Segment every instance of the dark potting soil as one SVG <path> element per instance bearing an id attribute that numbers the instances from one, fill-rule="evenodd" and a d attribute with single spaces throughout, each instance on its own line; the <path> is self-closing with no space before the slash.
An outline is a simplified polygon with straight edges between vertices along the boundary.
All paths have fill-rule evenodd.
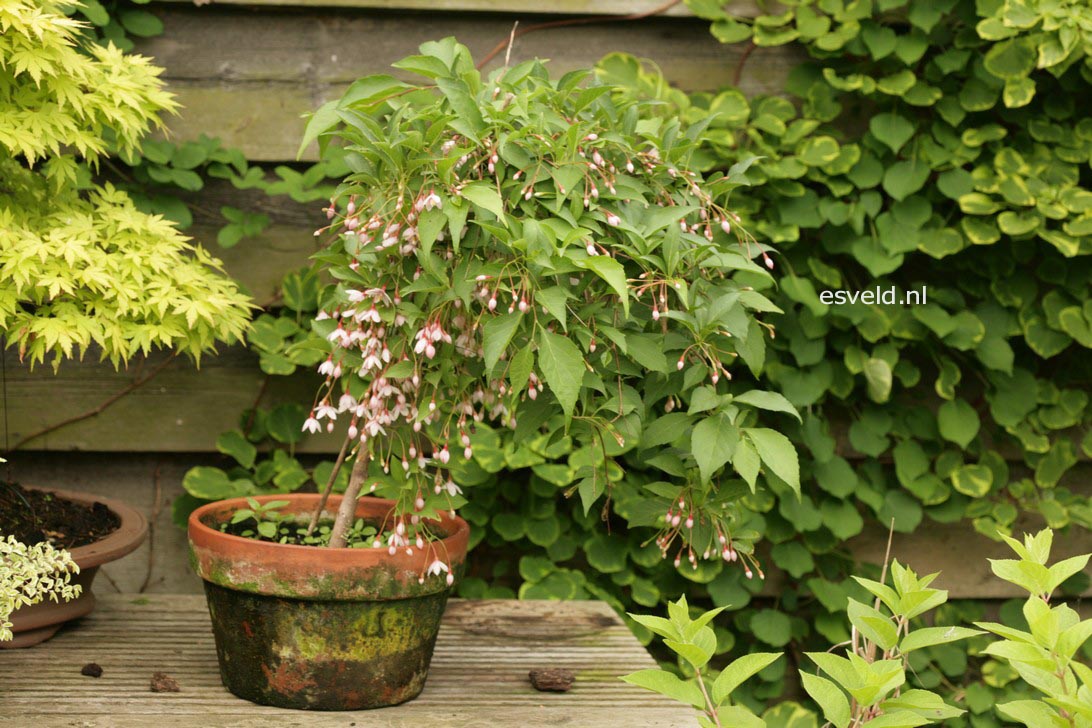
<path id="1" fill-rule="evenodd" d="M 120 519 L 105 505 L 97 502 L 90 506 L 65 499 L 46 492 L 24 488 L 18 484 L 0 481 L 0 536 L 14 535 L 21 542 L 28 545 L 46 542 L 58 548 L 71 549 L 89 544 L 102 538 L 120 527 Z"/>

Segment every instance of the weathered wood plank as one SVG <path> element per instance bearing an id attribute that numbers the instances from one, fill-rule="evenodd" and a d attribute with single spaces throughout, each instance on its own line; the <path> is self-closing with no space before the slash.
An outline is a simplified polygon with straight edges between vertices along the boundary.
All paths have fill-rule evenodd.
<path id="1" fill-rule="evenodd" d="M 559 725 L 695 726 L 692 710 L 620 681 L 620 675 L 655 664 L 610 608 L 601 602 L 451 601 L 446 611 L 426 687 L 418 699 L 389 709 L 350 713 L 305 713 L 258 706 L 230 695 L 221 685 L 204 597 L 197 595 L 116 595 L 103 596 L 94 612 L 74 628 L 67 628 L 51 641 L 34 649 L 8 652 L 0 662 L 0 682 L 4 687 L 0 716 L 15 725 L 68 726 L 78 716 L 80 726 L 192 726 L 344 726 L 356 721 L 376 726 Z M 527 678 L 528 670 L 540 667 L 564 667 L 576 671 L 577 679 L 571 692 L 547 695 L 533 690 Z M 154 694 L 148 690 L 150 675 L 159 670 L 177 678 L 182 692 Z M 93 660 L 104 668 L 99 680 L 80 676 L 80 667 Z"/>
<path id="2" fill-rule="evenodd" d="M 655 11 L 665 5 L 664 0 L 556 0 L 546 3 L 535 0 L 211 0 L 206 4 L 260 6 L 349 8 L 404 11 L 469 12 L 515 14 L 596 15 L 628 15 Z M 751 0 L 738 0 L 725 3 L 729 12 L 742 17 L 752 17 L 758 13 L 757 4 Z M 680 2 L 659 13 L 665 16 L 685 17 L 694 15 L 685 3 Z M 172 3 L 189 3 L 193 0 L 159 0 Z"/>
<path id="3" fill-rule="evenodd" d="M 251 160 L 278 161 L 295 159 L 304 124 L 301 115 L 336 97 L 348 83 L 368 73 L 389 72 L 391 63 L 413 52 L 424 41 L 455 35 L 480 57 L 509 35 L 515 16 L 459 15 L 440 13 L 397 14 L 377 11 L 289 12 L 273 7 L 256 14 L 233 7 L 197 8 L 168 5 L 154 8 L 166 24 L 163 36 L 139 41 L 137 51 L 152 56 L 166 68 L 165 78 L 186 109 L 168 122 L 174 139 L 191 139 L 203 133 L 220 137 L 227 145 L 241 148 Z M 549 58 L 558 72 L 592 64 L 609 51 L 623 51 L 656 61 L 671 82 L 687 90 L 713 90 L 731 81 L 743 52 L 742 45 L 724 46 L 709 35 L 707 21 L 691 18 L 657 18 L 634 22 L 588 25 L 529 34 L 516 42 L 512 63 L 535 57 Z M 748 62 L 740 84 L 747 93 L 778 93 L 799 55 L 787 47 L 756 50 Z"/>
<path id="4" fill-rule="evenodd" d="M 185 533 L 170 522 L 170 504 L 182 493 L 181 480 L 188 468 L 198 465 L 225 465 L 228 459 L 208 454 L 113 454 L 17 452 L 11 465 L 14 479 L 43 486 L 83 491 L 122 499 L 144 513 L 152 525 L 153 538 L 131 556 L 103 567 L 110 579 L 96 581 L 97 594 L 139 590 L 146 580 L 151 593 L 198 593 L 202 587 L 189 568 Z M 1003 599 L 1021 596 L 1017 588 L 992 576 L 987 558 L 1009 558 L 1008 548 L 977 533 L 969 522 L 938 524 L 927 521 L 913 534 L 894 534 L 891 556 L 923 573 L 943 572 L 935 584 L 950 591 L 951 599 Z M 839 546 L 841 551 L 861 562 L 881 564 L 886 550 L 887 529 L 875 517 L 867 517 L 863 533 Z M 1054 560 L 1092 551 L 1092 531 L 1074 527 L 1056 536 Z M 778 570 L 764 551 L 763 566 L 768 575 L 760 595 L 767 597 L 778 595 L 793 579 Z M 1092 496 L 1092 465 L 1079 464 L 1070 486 Z M 1018 524 L 1017 533 L 1042 529 L 1042 522 L 1027 518 Z M 159 511 L 155 509 L 157 481 L 159 489 Z M 486 557 L 471 551 L 471 561 Z M 809 493 L 816 486 L 804 484 Z M 1092 587 L 1085 595 L 1092 596 Z"/>
<path id="5" fill-rule="evenodd" d="M 58 450 L 177 452 L 210 452 L 219 433 L 238 426 L 239 413 L 251 406 L 261 389 L 263 378 L 254 355 L 235 346 L 214 357 L 203 358 L 200 370 L 185 358 L 178 358 L 147 384 L 122 397 L 99 416 L 77 422 L 28 442 L 27 449 Z M 64 362 L 56 376 L 47 365 L 32 372 L 19 364 L 16 354 L 11 350 L 6 351 L 8 382 L 6 410 L 10 442 L 14 445 L 33 433 L 91 410 L 158 365 L 166 355 L 155 353 L 142 365 L 133 363 L 128 370 L 117 371 L 106 361 Z M 292 377 L 274 377 L 263 399 L 264 404 L 283 402 L 310 403 L 317 385 L 316 374 Z M 338 449 L 329 435 L 306 439 L 300 449 L 313 453 Z"/>

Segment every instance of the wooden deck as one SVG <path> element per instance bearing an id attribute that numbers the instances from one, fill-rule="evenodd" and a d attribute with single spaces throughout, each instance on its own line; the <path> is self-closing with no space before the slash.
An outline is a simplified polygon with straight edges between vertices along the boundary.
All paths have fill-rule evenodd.
<path id="1" fill-rule="evenodd" d="M 233 696 L 221 686 L 209 621 L 203 595 L 112 595 L 102 596 L 94 613 L 43 645 L 26 650 L 0 651 L 0 725 L 40 728 L 66 727 L 253 728 L 288 726 L 395 727 L 504 726 L 695 726 L 692 710 L 620 681 L 619 676 L 655 663 L 610 608 L 601 602 L 493 601 L 452 600 L 445 615 L 427 685 L 419 698 L 396 708 L 346 713 L 309 713 L 258 706 Z M 569 668 L 576 673 L 575 685 L 568 693 L 541 693 L 530 687 L 528 670 L 548 667 Z M 179 682 L 179 693 L 151 693 L 150 682 L 153 672 L 165 672 Z M 100 679 L 81 675 L 81 668 L 94 661 L 104 669 Z"/>

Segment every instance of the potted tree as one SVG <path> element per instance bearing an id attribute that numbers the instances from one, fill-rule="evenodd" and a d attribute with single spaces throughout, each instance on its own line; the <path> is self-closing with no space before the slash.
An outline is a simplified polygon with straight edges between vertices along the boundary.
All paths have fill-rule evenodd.
<path id="1" fill-rule="evenodd" d="M 474 448 L 505 431 L 545 452 L 564 440 L 575 494 L 588 506 L 610 494 L 626 470 L 647 470 L 650 480 L 637 504 L 660 529 L 657 541 L 664 556 L 694 569 L 701 558 L 738 561 L 752 574 L 754 533 L 743 529 L 738 500 L 754 490 L 761 467 L 778 487 L 800 488 L 795 453 L 783 434 L 756 425 L 758 408 L 797 414 L 779 394 L 729 386 L 739 358 L 754 364 L 768 325 L 760 317 L 777 309 L 752 287 L 774 264 L 726 205 L 729 191 L 746 181 L 746 164 L 705 179 L 689 165 L 696 133 L 641 102 L 623 99 L 581 71 L 553 79 L 539 60 L 480 76 L 466 48 L 449 37 L 394 65 L 427 79 L 415 85 L 385 75 L 363 78 L 312 116 L 303 143 L 339 144 L 351 172 L 326 210 L 328 246 L 316 255 L 331 279 L 314 327 L 325 353 L 319 371 L 326 376 L 304 428 L 309 431 L 344 429 L 345 441 L 323 493 L 215 501 L 190 514 L 191 559 L 206 586 L 224 684 L 234 693 L 260 703 L 312 709 L 367 709 L 412 699 L 423 685 L 447 594 L 463 570 L 469 529 L 455 513 L 483 467 Z M 342 495 L 333 495 L 342 463 L 351 470 Z"/>
<path id="2" fill-rule="evenodd" d="M 79 33 L 81 24 L 65 16 L 62 4 L 48 0 L 16 0 L 0 10 L 0 232 L 0 330 L 5 348 L 16 347 L 21 361 L 32 367 L 51 357 L 55 369 L 63 359 L 93 351 L 117 365 L 154 348 L 168 348 L 198 357 L 218 342 L 239 339 L 248 321 L 248 300 L 222 272 L 219 262 L 191 243 L 163 218 L 141 212 L 125 193 L 92 177 L 100 160 L 109 155 L 136 155 L 143 135 L 159 124 L 158 113 L 177 108 L 147 59 L 85 41 Z M 142 515 L 120 503 L 69 493 L 44 493 L 5 483 L 0 489 L 0 533 L 17 536 L 34 553 L 55 529 L 45 524 L 63 520 L 67 532 L 76 528 L 72 518 L 85 516 L 98 524 L 64 542 L 80 569 L 76 588 L 62 593 L 76 598 L 65 604 L 22 605 L 11 616 L 15 638 L 6 645 L 34 643 L 53 634 L 61 622 L 87 613 L 94 603 L 89 584 L 100 564 L 130 552 L 142 542 L 146 528 Z"/>

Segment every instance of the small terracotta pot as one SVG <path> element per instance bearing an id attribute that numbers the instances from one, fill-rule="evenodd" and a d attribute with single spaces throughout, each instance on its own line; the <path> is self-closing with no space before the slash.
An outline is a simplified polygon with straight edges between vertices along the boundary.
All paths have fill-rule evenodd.
<path id="1" fill-rule="evenodd" d="M 438 559 L 449 565 L 456 578 L 463 572 L 470 528 L 463 519 L 446 516 L 433 527 L 447 536 L 407 555 L 404 548 L 391 556 L 386 548 L 355 548 L 335 549 L 279 544 L 225 534 L 218 529 L 239 509 L 248 507 L 244 498 L 209 503 L 193 512 L 189 518 L 190 560 L 205 584 L 223 684 L 236 695 L 261 704 L 300 709 L 351 710 L 391 706 L 415 698 L 423 688 L 450 588 L 444 575 L 426 576 L 428 565 Z M 295 516 L 304 524 L 320 500 L 317 494 L 259 496 L 258 502 L 289 501 L 279 512 Z M 356 517 L 383 522 L 395 502 L 366 496 L 358 501 Z M 332 518 L 340 503 L 340 496 L 330 497 L 325 514 Z"/>
<path id="2" fill-rule="evenodd" d="M 61 498 L 90 506 L 97 502 L 106 505 L 120 520 L 119 527 L 101 540 L 70 550 L 71 557 L 80 568 L 80 573 L 72 578 L 72 583 L 82 586 L 80 597 L 64 603 L 48 601 L 18 609 L 11 616 L 13 640 L 0 643 L 0 649 L 27 647 L 38 644 L 52 637 L 64 623 L 84 616 L 93 610 L 96 601 L 90 588 L 100 565 L 119 559 L 142 545 L 147 533 L 146 518 L 137 510 L 119 501 L 87 493 L 35 488 L 50 492 Z"/>

